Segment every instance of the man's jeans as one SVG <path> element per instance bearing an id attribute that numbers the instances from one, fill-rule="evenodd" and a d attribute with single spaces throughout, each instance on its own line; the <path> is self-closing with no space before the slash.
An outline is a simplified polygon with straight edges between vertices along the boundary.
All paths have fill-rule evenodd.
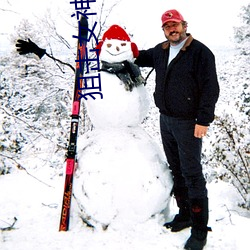
<path id="1" fill-rule="evenodd" d="M 189 199 L 202 199 L 207 197 L 206 181 L 205 180 L 202 172 L 201 157 L 202 139 L 194 137 L 195 120 L 185 120 L 178 118 L 171 117 L 161 114 L 160 117 L 160 124 L 161 134 L 164 150 L 173 175 L 174 183 L 174 190 L 182 190 L 186 188 L 188 189 L 188 193 Z"/>

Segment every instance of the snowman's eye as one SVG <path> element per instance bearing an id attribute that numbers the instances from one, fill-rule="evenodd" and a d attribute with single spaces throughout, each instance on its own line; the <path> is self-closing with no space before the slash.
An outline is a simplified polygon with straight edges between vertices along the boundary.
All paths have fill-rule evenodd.
<path id="1" fill-rule="evenodd" d="M 107 44 L 108 49 L 109 48 L 112 47 L 112 44 Z"/>
<path id="2" fill-rule="evenodd" d="M 121 43 L 121 46 L 126 46 L 126 43 Z"/>

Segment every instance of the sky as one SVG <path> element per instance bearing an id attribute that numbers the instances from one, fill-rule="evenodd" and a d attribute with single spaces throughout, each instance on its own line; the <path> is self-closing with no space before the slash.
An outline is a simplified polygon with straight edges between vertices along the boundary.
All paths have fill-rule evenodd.
<path id="1" fill-rule="evenodd" d="M 122 1 L 122 9 L 124 9 L 128 6 L 133 6 L 130 15 L 135 21 L 131 23 L 136 31 L 145 37 L 149 37 L 154 44 L 161 39 L 164 39 L 163 33 L 161 29 L 161 15 L 166 11 L 170 9 L 177 9 L 188 23 L 188 31 L 197 39 L 209 45 L 214 45 L 218 44 L 222 45 L 230 43 L 229 37 L 233 35 L 233 26 L 239 25 L 239 16 L 240 7 L 249 3 L 249 0 L 230 1 L 224 0 L 212 0 L 208 1 L 196 0 L 161 0 L 147 1 L 149 2 L 141 0 L 134 1 L 133 0 Z M 127 20 L 125 18 L 124 23 L 126 24 Z M 122 14 L 119 12 L 118 17 Z M 152 2 L 155 3 L 153 6 Z"/>
<path id="2" fill-rule="evenodd" d="M 108 25 L 117 24 L 127 28 L 134 36 L 135 41 L 139 47 L 148 46 L 152 46 L 164 39 L 163 33 L 161 29 L 161 15 L 167 10 L 175 8 L 180 11 L 188 23 L 188 31 L 197 39 L 209 46 L 220 45 L 226 45 L 230 44 L 230 39 L 233 35 L 233 27 L 240 24 L 239 14 L 241 6 L 249 4 L 249 0 L 230 1 L 226 0 L 212 0 L 208 1 L 194 0 L 156 0 L 152 1 L 138 0 L 122 0 L 109 16 L 108 21 Z M 37 17 L 42 16 L 46 13 L 48 8 L 65 20 L 71 19 L 70 14 L 62 11 L 65 6 L 74 11 L 74 7 L 69 0 L 45 0 L 41 1 L 27 0 L 0 0 L 1 4 L 0 11 L 0 51 L 8 49 L 8 34 L 12 33 L 14 26 L 18 26 L 21 19 L 26 18 L 32 21 Z M 60 32 L 65 33 L 68 32 L 62 27 Z M 91 3 L 93 5 L 98 3 Z"/>

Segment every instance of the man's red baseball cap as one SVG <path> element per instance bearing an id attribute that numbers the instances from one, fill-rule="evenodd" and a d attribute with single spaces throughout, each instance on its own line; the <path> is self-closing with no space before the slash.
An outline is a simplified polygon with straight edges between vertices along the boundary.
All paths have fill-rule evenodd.
<path id="1" fill-rule="evenodd" d="M 161 21 L 162 19 L 162 27 L 168 22 L 172 21 L 173 22 L 179 22 L 177 23 L 184 21 L 184 18 L 183 17 L 177 10 L 173 9 L 174 10 L 169 10 L 165 12 L 162 16 Z"/>

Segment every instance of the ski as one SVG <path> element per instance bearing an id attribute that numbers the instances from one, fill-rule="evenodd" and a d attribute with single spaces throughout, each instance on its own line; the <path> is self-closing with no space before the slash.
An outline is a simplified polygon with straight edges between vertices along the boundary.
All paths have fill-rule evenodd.
<path id="1" fill-rule="evenodd" d="M 84 60 L 86 53 L 86 48 L 88 32 L 88 22 L 86 18 L 82 16 L 79 22 L 79 33 L 77 45 L 77 51 L 75 75 L 75 79 L 73 100 L 71 120 L 70 136 L 69 141 L 67 152 L 66 167 L 66 173 L 64 187 L 62 206 L 60 222 L 59 231 L 67 231 L 69 228 L 70 212 L 71 200 L 72 196 L 73 178 L 75 167 L 77 163 L 76 153 L 77 149 L 77 140 L 80 108 L 80 102 L 81 98 L 80 97 L 82 85 L 82 81 L 84 66 Z"/>

